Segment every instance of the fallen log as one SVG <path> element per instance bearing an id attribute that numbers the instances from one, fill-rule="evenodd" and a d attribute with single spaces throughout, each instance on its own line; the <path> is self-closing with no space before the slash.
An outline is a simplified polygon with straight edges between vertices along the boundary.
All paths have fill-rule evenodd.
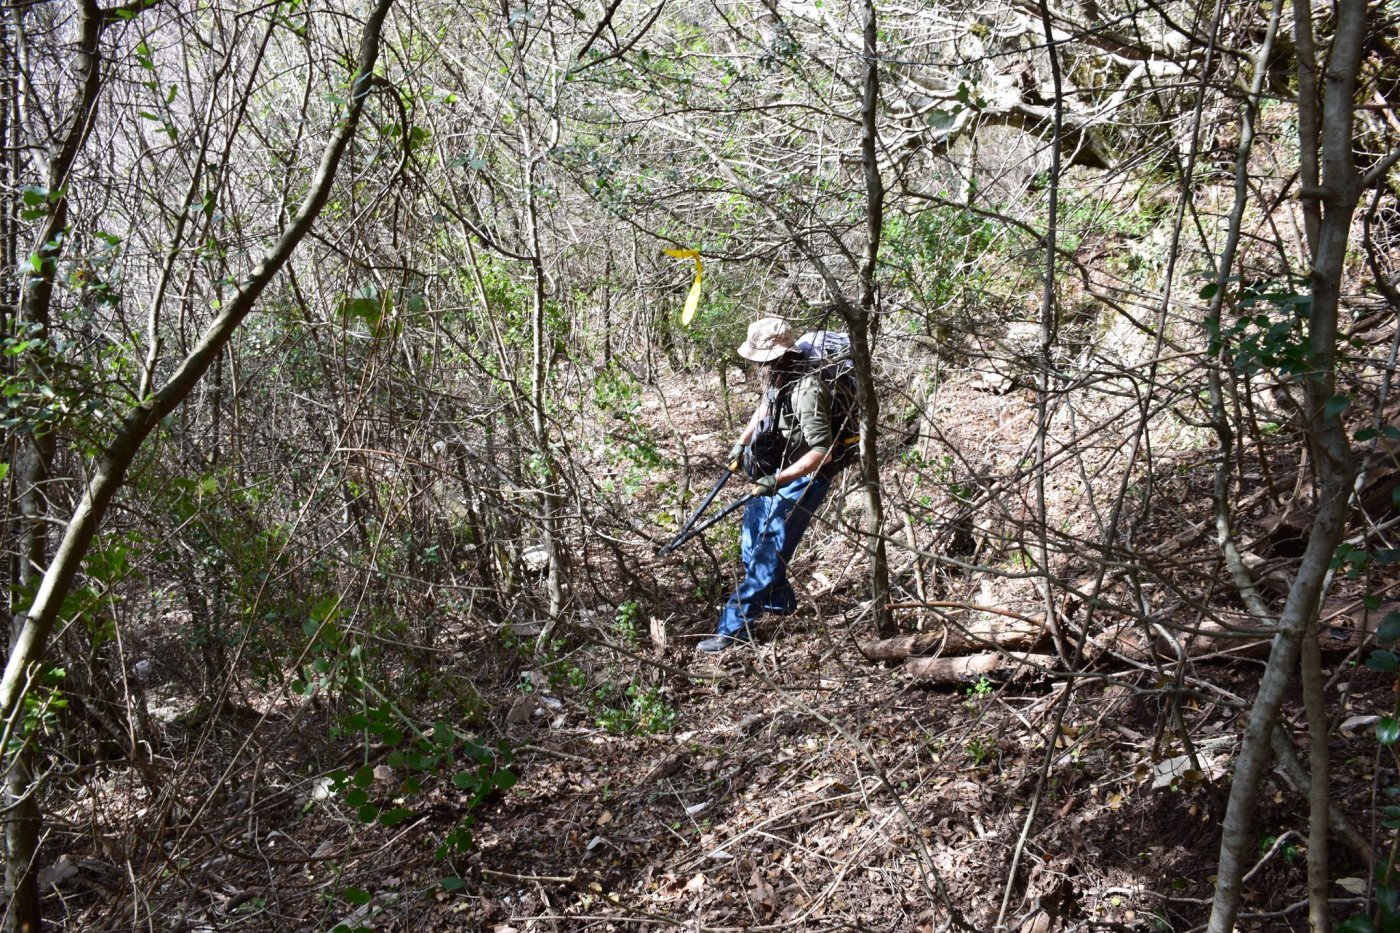
<path id="1" fill-rule="evenodd" d="M 1172 638 L 1184 648 L 1187 656 L 1194 659 L 1218 658 L 1222 659 L 1237 658 L 1266 659 L 1269 655 L 1273 639 L 1272 634 L 1264 632 L 1251 634 L 1204 619 L 1194 630 L 1171 632 Z M 1177 660 L 1177 651 L 1172 642 L 1159 632 L 1154 639 L 1155 650 L 1163 660 Z"/>
<path id="2" fill-rule="evenodd" d="M 1083 653 L 1084 663 L 1096 663 L 1101 656 L 1109 654 L 1136 664 L 1170 663 L 1182 660 L 1183 656 L 1194 659 L 1245 657 L 1257 659 L 1267 657 L 1272 637 L 1262 633 L 1247 633 L 1225 627 L 1213 621 L 1206 620 L 1188 631 L 1162 627 L 1149 628 L 1137 621 L 1126 621 L 1112 624 L 1087 639 Z"/>
<path id="3" fill-rule="evenodd" d="M 1321 647 L 1324 652 L 1343 652 L 1352 650 L 1376 635 L 1383 620 L 1392 613 L 1400 612 L 1400 601 L 1384 601 L 1376 609 L 1367 609 L 1363 600 L 1334 598 L 1326 601 L 1320 610 L 1318 628 Z"/>
<path id="4" fill-rule="evenodd" d="M 929 683 L 952 684 L 976 681 L 983 677 L 1000 680 L 1009 680 L 1019 675 L 1031 672 L 1038 668 L 1054 668 L 1059 660 L 1050 654 L 1011 654 L 1000 652 L 986 652 L 962 657 L 912 658 L 905 661 L 904 670 L 912 679 Z"/>
<path id="5" fill-rule="evenodd" d="M 1149 638 L 1144 634 L 1142 624 L 1132 621 L 1114 623 L 1086 640 L 1082 653 L 1082 662 L 1087 665 L 1095 663 L 1106 652 L 1136 663 L 1151 663 L 1154 658 L 1153 647 Z"/>
<path id="6" fill-rule="evenodd" d="M 997 648 L 1030 652 L 1045 641 L 1047 632 L 1042 618 L 1000 618 L 988 621 L 982 620 L 966 628 L 945 624 L 941 630 L 861 642 L 859 648 L 867 659 L 878 661 L 898 661 L 913 657 L 932 655 L 960 655 Z"/>

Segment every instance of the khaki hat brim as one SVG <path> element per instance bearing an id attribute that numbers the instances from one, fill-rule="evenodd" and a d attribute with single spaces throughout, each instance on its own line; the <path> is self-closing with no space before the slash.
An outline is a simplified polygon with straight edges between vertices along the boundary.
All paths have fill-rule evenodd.
<path id="1" fill-rule="evenodd" d="M 746 341 L 737 350 L 740 356 L 751 361 L 760 363 L 772 361 L 784 355 L 793 348 L 778 345 L 767 350 L 757 350 Z"/>

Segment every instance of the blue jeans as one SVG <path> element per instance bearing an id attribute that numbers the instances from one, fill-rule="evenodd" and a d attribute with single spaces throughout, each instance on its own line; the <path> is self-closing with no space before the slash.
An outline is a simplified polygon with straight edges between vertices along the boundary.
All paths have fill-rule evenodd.
<path id="1" fill-rule="evenodd" d="M 782 487 L 775 496 L 753 498 L 745 508 L 742 529 L 742 558 L 745 568 L 745 577 L 736 592 L 729 598 L 720 617 L 717 630 L 720 635 L 743 639 L 750 637 L 749 624 L 764 612 L 789 613 L 796 609 L 796 596 L 787 577 L 788 564 L 804 532 L 826 496 L 830 480 L 813 474 Z"/>

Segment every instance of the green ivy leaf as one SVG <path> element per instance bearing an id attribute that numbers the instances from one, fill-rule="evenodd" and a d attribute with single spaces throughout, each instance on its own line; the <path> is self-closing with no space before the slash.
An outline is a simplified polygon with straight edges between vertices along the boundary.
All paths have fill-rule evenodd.
<path id="1" fill-rule="evenodd" d="M 1400 741 L 1400 722 L 1392 717 L 1383 717 L 1376 725 L 1376 739 L 1382 744 L 1388 746 Z"/>
<path id="2" fill-rule="evenodd" d="M 368 904 L 374 898 L 366 891 L 356 887 L 350 887 L 345 890 L 344 895 L 345 899 L 355 906 L 362 906 Z"/>
<path id="3" fill-rule="evenodd" d="M 466 886 L 466 881 L 459 877 L 447 877 L 441 879 L 440 883 L 442 888 L 447 891 L 452 892 L 463 890 Z"/>
<path id="4" fill-rule="evenodd" d="M 1400 612 L 1391 611 L 1383 618 L 1377 630 L 1377 639 L 1383 643 L 1393 642 L 1400 637 Z"/>
<path id="5" fill-rule="evenodd" d="M 1323 414 L 1325 418 L 1329 418 L 1339 416 L 1349 405 L 1351 400 L 1346 394 L 1338 394 L 1329 399 L 1324 405 L 1323 410 Z"/>
<path id="6" fill-rule="evenodd" d="M 954 123 L 955 115 L 951 112 L 939 109 L 930 111 L 926 118 L 928 123 L 932 128 L 940 130 L 949 128 Z"/>
<path id="7" fill-rule="evenodd" d="M 414 815 L 412 811 L 401 807 L 395 807 L 379 815 L 379 822 L 386 827 L 393 827 L 400 824 Z"/>
<path id="8" fill-rule="evenodd" d="M 1371 652 L 1364 665 L 1370 669 L 1386 673 L 1394 673 L 1400 669 L 1400 662 L 1395 653 L 1387 650 L 1378 650 Z"/>

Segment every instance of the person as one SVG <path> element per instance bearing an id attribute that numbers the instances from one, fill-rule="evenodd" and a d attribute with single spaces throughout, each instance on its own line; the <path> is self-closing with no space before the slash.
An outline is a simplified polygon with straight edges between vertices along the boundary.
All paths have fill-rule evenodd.
<path id="1" fill-rule="evenodd" d="M 715 634 L 698 643 L 699 652 L 719 653 L 747 642 L 752 636 L 752 622 L 763 613 L 791 614 L 798 604 L 788 576 L 788 564 L 801 538 L 825 498 L 831 482 L 830 460 L 836 433 L 831 422 L 832 401 L 830 389 L 813 369 L 788 324 L 778 318 L 763 318 L 750 325 L 745 341 L 738 348 L 739 356 L 760 365 L 759 376 L 765 396 L 729 454 L 730 465 L 746 456 L 765 465 L 755 480 L 750 501 L 744 510 L 740 549 L 746 576 L 723 608 Z M 759 447 L 770 448 L 767 456 Z"/>

